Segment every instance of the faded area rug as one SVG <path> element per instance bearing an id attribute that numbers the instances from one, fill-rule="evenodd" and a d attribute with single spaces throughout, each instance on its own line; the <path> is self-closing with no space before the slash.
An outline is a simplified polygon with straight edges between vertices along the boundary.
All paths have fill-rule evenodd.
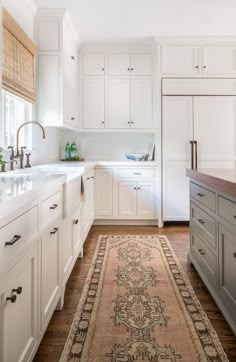
<path id="1" fill-rule="evenodd" d="M 71 330 L 60 361 L 105 362 L 120 362 L 161 361 L 165 362 L 182 361 L 189 362 L 202 361 L 228 361 L 216 334 L 200 304 L 166 237 L 162 236 L 133 236 L 100 236 L 93 260 Z"/>

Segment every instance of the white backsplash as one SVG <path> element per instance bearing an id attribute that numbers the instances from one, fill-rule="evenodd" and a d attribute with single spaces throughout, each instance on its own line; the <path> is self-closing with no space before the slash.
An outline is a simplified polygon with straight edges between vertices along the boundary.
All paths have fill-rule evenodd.
<path id="1" fill-rule="evenodd" d="M 65 146 L 67 141 L 71 142 L 75 141 L 77 145 L 78 149 L 78 154 L 86 160 L 90 160 L 119 161 L 126 160 L 125 153 L 137 152 L 138 153 L 148 153 L 149 144 L 154 142 L 155 137 L 153 133 L 108 133 L 110 132 L 102 133 L 78 133 L 70 131 L 64 131 L 61 138 L 61 157 L 64 157 L 64 152 Z"/>

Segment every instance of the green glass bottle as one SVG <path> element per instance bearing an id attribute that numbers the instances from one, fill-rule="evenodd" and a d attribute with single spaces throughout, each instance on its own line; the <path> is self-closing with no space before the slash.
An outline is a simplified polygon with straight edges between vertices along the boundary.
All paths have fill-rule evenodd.
<path id="1" fill-rule="evenodd" d="M 71 152 L 71 148 L 69 142 L 67 142 L 65 149 L 65 159 L 67 160 L 71 158 L 71 154 L 70 156 Z"/>

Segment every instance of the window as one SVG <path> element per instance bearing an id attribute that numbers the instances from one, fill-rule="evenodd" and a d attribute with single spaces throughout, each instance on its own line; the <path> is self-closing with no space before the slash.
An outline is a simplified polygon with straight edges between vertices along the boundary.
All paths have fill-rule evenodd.
<path id="1" fill-rule="evenodd" d="M 19 126 L 23 123 L 32 120 L 32 104 L 6 91 L 2 91 L 2 110 L 3 112 L 2 121 L 0 125 L 0 134 L 1 138 L 0 143 L 5 149 L 9 146 L 16 146 L 16 132 Z M 32 130 L 31 125 L 25 126 L 20 133 L 20 145 L 25 146 L 29 149 L 32 149 Z"/>

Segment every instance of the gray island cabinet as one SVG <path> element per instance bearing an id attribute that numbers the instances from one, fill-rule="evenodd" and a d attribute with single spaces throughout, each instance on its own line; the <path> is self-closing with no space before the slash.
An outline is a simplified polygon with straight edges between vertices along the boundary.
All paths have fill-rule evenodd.
<path id="1" fill-rule="evenodd" d="M 190 245 L 189 258 L 215 300 L 233 331 L 236 335 L 236 169 L 208 169 L 196 170 L 188 169 L 186 173 L 190 180 Z"/>

